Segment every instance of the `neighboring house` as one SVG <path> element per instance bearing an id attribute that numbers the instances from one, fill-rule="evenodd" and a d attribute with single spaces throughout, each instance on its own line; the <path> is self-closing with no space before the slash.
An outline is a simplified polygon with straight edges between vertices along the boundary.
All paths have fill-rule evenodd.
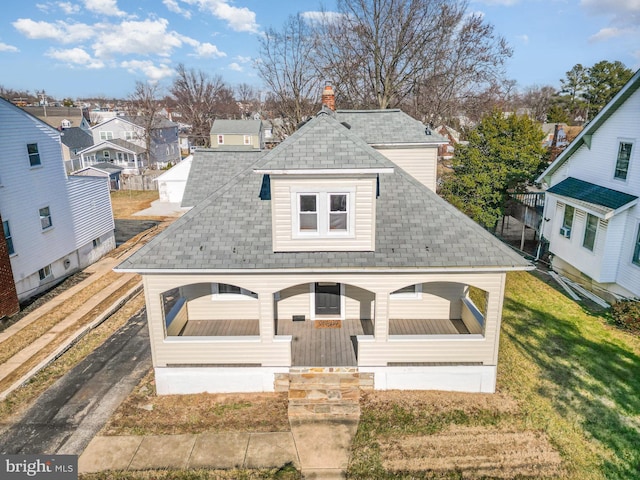
<path id="1" fill-rule="evenodd" d="M 110 190 L 120 190 L 120 176 L 124 169 L 117 165 L 106 162 L 101 163 L 97 163 L 92 166 L 83 168 L 74 172 L 73 175 L 80 176 L 95 176 L 109 179 Z"/>
<path id="2" fill-rule="evenodd" d="M 181 203 L 184 194 L 185 188 L 191 167 L 193 156 L 189 155 L 179 163 L 156 178 L 155 180 L 158 184 L 159 196 L 159 200 L 163 202 L 177 203 Z"/>
<path id="3" fill-rule="evenodd" d="M 103 163 L 110 163 L 123 169 L 123 174 L 142 174 L 149 164 L 148 155 L 145 148 L 131 142 L 117 138 L 118 139 L 105 140 L 98 143 L 78 152 L 80 156 L 83 168 Z"/>
<path id="4" fill-rule="evenodd" d="M 354 111 L 349 126 L 325 109 L 277 147 L 267 152 L 233 152 L 247 163 L 233 162 L 222 151 L 196 151 L 182 205 L 195 207 L 117 267 L 118 272 L 137 272 L 143 276 L 157 392 L 161 394 L 198 392 L 269 391 L 292 372 L 346 372 L 373 377 L 376 389 L 436 389 L 487 392 L 495 391 L 499 337 L 506 271 L 531 269 L 529 263 L 383 155 L 380 151 L 395 150 L 370 138 L 363 140 L 356 125 L 368 125 L 371 119 L 393 122 L 392 127 L 404 131 L 397 112 L 373 112 L 370 117 Z"/>
<path id="5" fill-rule="evenodd" d="M 439 146 L 438 155 L 440 160 L 447 162 L 451 161 L 454 155 L 456 145 L 461 143 L 463 144 L 467 143 L 460 140 L 461 136 L 460 132 L 447 125 L 441 125 L 435 128 L 435 132 L 447 140 L 447 143 Z"/>
<path id="6" fill-rule="evenodd" d="M 62 158 L 60 132 L 7 101 L 0 99 L 0 146 L 5 158 L 0 164 L 0 214 L 2 218 L 4 235 L 17 297 L 22 301 L 50 287 L 71 273 L 90 264 L 115 247 L 114 226 L 108 184 L 104 178 L 67 176 Z M 0 258 L 0 265 L 6 265 L 7 258 Z M 0 289 L 4 291 L 8 286 L 3 284 Z"/>
<path id="7" fill-rule="evenodd" d="M 96 161 L 123 162 L 134 163 L 138 166 L 126 168 L 150 168 L 155 169 L 164 168 L 170 164 L 175 164 L 181 160 L 178 132 L 178 125 L 158 115 L 154 120 L 153 127 L 150 132 L 146 132 L 146 123 L 144 117 L 138 117 L 118 115 L 90 128 L 96 145 L 106 141 L 125 147 L 127 151 L 122 150 L 123 158 L 104 157 L 97 154 Z M 136 152 L 136 159 L 126 159 L 123 153 L 131 153 Z M 150 151 L 147 153 L 147 138 L 148 134 L 150 138 Z M 130 148 L 131 143 L 139 149 Z M 121 162 L 117 164 L 124 166 Z"/>
<path id="8" fill-rule="evenodd" d="M 61 134 L 62 148 L 62 152 L 63 158 L 67 172 L 69 173 L 81 167 L 82 163 L 79 152 L 93 145 L 93 136 L 86 130 L 79 127 L 72 127 L 63 130 Z"/>
<path id="9" fill-rule="evenodd" d="M 537 180 L 547 188 L 542 233 L 548 242 L 554 269 L 612 300 L 617 296 L 640 297 L 640 207 L 637 202 L 640 194 L 640 70 L 578 135 L 575 139 L 542 174 Z"/>
<path id="10" fill-rule="evenodd" d="M 447 143 L 447 139 L 441 136 L 399 109 L 389 109 L 385 110 L 335 110 L 335 118 L 368 144 L 394 163 L 402 168 L 430 189 L 436 191 L 437 179 L 438 147 Z"/>
<path id="11" fill-rule="evenodd" d="M 22 109 L 49 125 L 59 130 L 71 128 L 80 128 L 86 131 L 90 129 L 89 113 L 87 108 L 71 107 L 39 106 L 26 106 Z"/>
<path id="12" fill-rule="evenodd" d="M 219 148 L 227 150 L 233 149 L 252 150 L 261 150 L 265 148 L 262 124 L 262 120 L 227 120 L 215 119 L 212 125 L 210 133 L 210 138 L 211 148 Z"/>

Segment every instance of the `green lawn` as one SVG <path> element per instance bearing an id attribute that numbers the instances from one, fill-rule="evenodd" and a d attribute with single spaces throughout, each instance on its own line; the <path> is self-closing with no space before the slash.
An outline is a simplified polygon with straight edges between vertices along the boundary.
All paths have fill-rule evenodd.
<path id="1" fill-rule="evenodd" d="M 404 435 L 431 435 L 457 428 L 469 428 L 490 432 L 516 432 L 542 434 L 559 453 L 562 461 L 561 472 L 515 476 L 521 478 L 557 477 L 575 479 L 625 479 L 640 478 L 640 339 L 609 325 L 606 315 L 590 312 L 530 273 L 521 272 L 508 274 L 504 307 L 498 373 L 498 391 L 495 395 L 426 393 L 412 398 L 407 394 L 398 398 L 372 395 L 363 401 L 361 421 L 355 442 L 349 472 L 352 478 L 466 478 L 475 472 L 453 469 L 449 471 L 389 472 L 383 466 L 385 446 Z M 505 471 L 497 469 L 492 476 L 504 478 Z"/>

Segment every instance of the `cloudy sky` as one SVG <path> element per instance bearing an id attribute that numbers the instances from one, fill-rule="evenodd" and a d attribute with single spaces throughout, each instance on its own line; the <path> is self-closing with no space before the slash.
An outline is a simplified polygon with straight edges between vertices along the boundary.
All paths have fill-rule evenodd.
<path id="1" fill-rule="evenodd" d="M 162 87 L 170 84 L 177 64 L 220 75 L 232 85 L 244 82 L 260 87 L 260 81 L 251 65 L 256 58 L 259 35 L 266 27 L 280 27 L 289 14 L 318 11 L 321 0 L 5 0 L 0 21 L 0 85 L 13 89 L 42 90 L 57 98 L 94 96 L 125 97 L 133 91 L 136 80 L 159 82 Z M 507 74 L 522 87 L 548 84 L 559 87 L 559 80 L 577 62 L 589 67 L 599 60 L 619 60 L 634 70 L 640 68 L 640 0 L 470 0 L 469 10 L 482 13 L 515 50 L 507 66 Z M 328 11 L 335 7 L 335 0 L 321 2 Z"/>

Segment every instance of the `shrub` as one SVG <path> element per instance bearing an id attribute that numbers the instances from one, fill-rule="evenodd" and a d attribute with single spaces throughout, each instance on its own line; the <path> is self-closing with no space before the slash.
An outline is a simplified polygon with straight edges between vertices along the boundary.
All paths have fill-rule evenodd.
<path id="1" fill-rule="evenodd" d="M 640 332 L 640 300 L 634 299 L 625 299 L 614 304 L 611 311 L 614 322 L 619 326 L 635 332 Z"/>

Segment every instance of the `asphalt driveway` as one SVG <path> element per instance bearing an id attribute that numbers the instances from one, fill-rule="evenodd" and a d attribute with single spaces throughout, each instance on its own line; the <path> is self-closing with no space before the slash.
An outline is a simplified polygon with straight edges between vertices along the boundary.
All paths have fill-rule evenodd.
<path id="1" fill-rule="evenodd" d="M 41 395 L 19 420 L 0 435 L 0 454 L 81 454 L 95 434 L 103 427 L 111 415 L 138 383 L 151 366 L 151 354 L 144 308 L 132 318 L 78 365 L 66 374 Z"/>

